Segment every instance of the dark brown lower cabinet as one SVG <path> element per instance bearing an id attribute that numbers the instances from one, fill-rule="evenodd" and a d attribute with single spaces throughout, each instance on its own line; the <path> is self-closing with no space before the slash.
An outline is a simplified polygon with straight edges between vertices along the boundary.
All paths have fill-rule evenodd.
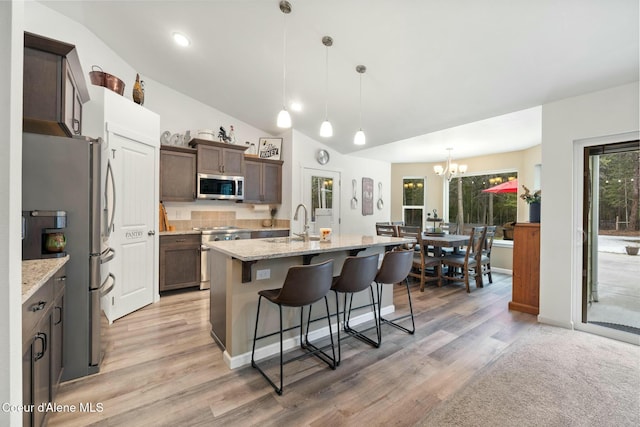
<path id="1" fill-rule="evenodd" d="M 39 427 L 45 424 L 47 415 L 47 404 L 54 401 L 63 368 L 63 323 L 65 270 L 64 266 L 23 304 L 23 350 L 22 362 L 23 384 L 23 406 L 30 409 L 23 412 L 23 426 L 34 426 Z"/>
<path id="2" fill-rule="evenodd" d="M 160 264 L 159 268 L 160 272 L 159 277 L 160 282 L 159 286 L 160 292 L 164 291 L 198 286 L 200 285 L 201 261 L 201 238 L 200 234 L 192 234 L 190 235 L 168 235 L 160 236 L 159 260 Z"/>

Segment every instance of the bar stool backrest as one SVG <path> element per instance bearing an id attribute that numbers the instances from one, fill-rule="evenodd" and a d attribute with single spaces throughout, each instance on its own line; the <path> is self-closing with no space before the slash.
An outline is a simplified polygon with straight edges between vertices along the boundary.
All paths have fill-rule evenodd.
<path id="1" fill-rule="evenodd" d="M 340 276 L 336 278 L 331 289 L 335 291 L 346 293 L 356 293 L 368 288 L 374 280 L 378 271 L 378 254 L 374 254 L 367 256 L 359 257 L 355 256 L 346 258 L 342 268 Z"/>
<path id="2" fill-rule="evenodd" d="M 309 305 L 317 301 L 326 296 L 331 287 L 333 278 L 333 260 L 329 260 L 322 263 L 309 265 L 295 266 L 290 267 L 282 287 L 277 297 L 273 302 L 279 304 L 286 306 L 299 307 Z"/>
<path id="3" fill-rule="evenodd" d="M 390 284 L 399 283 L 405 280 L 409 273 L 412 267 L 414 254 L 415 254 L 414 250 L 404 250 L 400 251 L 390 251 L 385 253 L 381 266 L 375 278 L 376 282 Z"/>

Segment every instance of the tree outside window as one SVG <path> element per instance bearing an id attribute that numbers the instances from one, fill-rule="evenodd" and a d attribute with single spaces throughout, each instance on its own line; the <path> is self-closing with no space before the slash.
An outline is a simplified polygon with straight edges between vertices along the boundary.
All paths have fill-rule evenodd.
<path id="1" fill-rule="evenodd" d="M 425 211 L 425 177 L 407 177 L 403 179 L 403 220 L 406 225 L 423 227 L 425 219 L 424 211 Z"/>
<path id="2" fill-rule="evenodd" d="M 496 238 L 502 238 L 503 232 L 502 226 L 516 221 L 517 217 L 517 193 L 499 193 L 495 194 L 481 192 L 483 190 L 517 178 L 517 172 L 512 171 L 454 178 L 449 185 L 449 221 L 454 222 L 459 222 L 458 200 L 458 180 L 462 181 L 462 207 L 464 224 L 478 224 L 497 225 Z"/>

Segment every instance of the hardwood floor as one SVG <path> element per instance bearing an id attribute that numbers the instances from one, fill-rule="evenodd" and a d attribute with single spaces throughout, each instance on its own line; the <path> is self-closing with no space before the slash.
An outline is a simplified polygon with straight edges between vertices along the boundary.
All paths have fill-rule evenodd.
<path id="1" fill-rule="evenodd" d="M 103 412 L 54 412 L 49 419 L 49 426 L 66 426 L 107 425 L 111 426 L 166 425 L 176 426 L 247 425 L 413 425 L 444 400 L 463 388 L 473 374 L 486 367 L 514 341 L 536 326 L 536 316 L 508 311 L 507 304 L 511 297 L 511 277 L 494 273 L 494 283 L 467 294 L 462 286 L 427 287 L 424 293 L 419 292 L 417 283 L 411 285 L 416 324 L 416 335 L 410 335 L 388 326 L 383 326 L 383 345 L 378 349 L 374 349 L 353 338 L 343 342 L 342 364 L 334 371 L 313 357 L 286 365 L 284 395 L 279 397 L 257 371 L 250 367 L 230 371 L 224 364 L 221 351 L 209 336 L 208 291 L 189 291 L 162 297 L 160 302 L 140 310 L 104 328 L 103 339 L 106 346 L 106 356 L 99 374 L 60 385 L 56 403 L 72 405 L 89 402 L 102 404 Z M 396 286 L 394 292 L 397 313 L 407 309 L 407 301 L 405 287 Z"/>

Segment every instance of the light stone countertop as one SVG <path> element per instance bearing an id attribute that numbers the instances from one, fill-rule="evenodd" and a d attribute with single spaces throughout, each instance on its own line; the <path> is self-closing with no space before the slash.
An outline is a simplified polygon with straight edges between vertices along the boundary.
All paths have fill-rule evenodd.
<path id="1" fill-rule="evenodd" d="M 291 229 L 284 227 L 273 227 L 251 228 L 246 228 L 238 227 L 239 230 L 251 232 L 256 231 L 288 231 Z M 201 231 L 195 230 L 178 230 L 174 231 L 167 231 L 159 232 L 159 236 L 172 235 L 178 235 L 197 234 L 201 234 Z"/>
<path id="2" fill-rule="evenodd" d="M 28 260 L 22 261 L 22 303 L 24 303 L 61 268 L 69 261 L 69 255 L 66 256 L 59 258 L 55 258 Z"/>
<path id="3" fill-rule="evenodd" d="M 206 243 L 211 249 L 225 254 L 242 261 L 253 261 L 294 256 L 355 249 L 384 246 L 396 246 L 401 244 L 415 242 L 410 238 L 402 238 L 371 235 L 363 235 L 341 234 L 332 237 L 331 242 L 310 241 L 306 242 L 287 237 L 211 242 Z"/>

